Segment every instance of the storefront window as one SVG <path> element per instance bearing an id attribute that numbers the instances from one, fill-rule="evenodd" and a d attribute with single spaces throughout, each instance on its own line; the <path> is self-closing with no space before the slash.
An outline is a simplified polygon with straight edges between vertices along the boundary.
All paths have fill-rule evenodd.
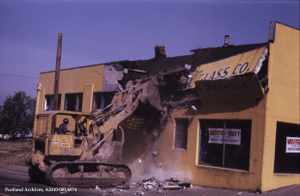
<path id="1" fill-rule="evenodd" d="M 116 92 L 95 92 L 93 96 L 93 111 L 95 111 L 97 109 L 102 109 L 109 105 L 110 104 L 115 93 Z"/>
<path id="2" fill-rule="evenodd" d="M 300 174 L 300 125 L 298 124 L 294 124 L 281 122 L 277 122 L 276 140 L 275 155 L 274 173 L 293 173 Z"/>
<path id="3" fill-rule="evenodd" d="M 82 101 L 83 93 L 75 93 L 73 94 L 66 94 L 65 97 L 65 101 L 64 110 L 71 111 L 82 111 Z"/>
<path id="4" fill-rule="evenodd" d="M 206 165 L 229 168 L 247 170 L 249 169 L 250 142 L 251 130 L 251 120 L 208 120 L 200 120 L 200 132 L 199 161 L 199 165 Z M 225 135 L 224 133 L 225 128 Z"/>
<path id="5" fill-rule="evenodd" d="M 51 95 L 45 95 L 44 110 L 45 111 L 53 110 L 52 106 L 53 104 L 53 97 L 55 96 Z M 61 99 L 61 94 L 59 94 L 58 97 L 58 103 L 57 107 L 58 105 L 58 110 L 60 109 Z"/>
<path id="6" fill-rule="evenodd" d="M 176 118 L 178 119 L 175 119 L 176 124 L 175 141 L 174 148 L 177 149 L 182 149 L 186 150 L 187 148 L 187 141 L 188 123 L 188 119 L 182 119 Z"/>

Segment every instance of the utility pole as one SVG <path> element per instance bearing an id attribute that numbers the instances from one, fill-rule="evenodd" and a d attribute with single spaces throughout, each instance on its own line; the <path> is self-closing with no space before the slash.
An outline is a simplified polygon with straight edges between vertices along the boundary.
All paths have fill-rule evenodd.
<path id="1" fill-rule="evenodd" d="M 59 33 L 58 36 L 57 52 L 56 61 L 55 77 L 54 82 L 54 93 L 52 105 L 52 110 L 58 110 L 58 95 L 59 85 L 60 67 L 61 57 L 62 39 L 62 33 Z M 56 125 L 56 117 L 55 115 L 52 119 L 51 133 L 54 134 L 55 129 Z"/>
<path id="2" fill-rule="evenodd" d="M 62 41 L 62 33 L 59 33 L 58 36 L 57 52 L 56 61 L 55 77 L 54 84 L 54 94 L 52 106 L 52 110 L 58 110 L 58 94 L 59 86 L 60 68 L 61 57 Z"/>

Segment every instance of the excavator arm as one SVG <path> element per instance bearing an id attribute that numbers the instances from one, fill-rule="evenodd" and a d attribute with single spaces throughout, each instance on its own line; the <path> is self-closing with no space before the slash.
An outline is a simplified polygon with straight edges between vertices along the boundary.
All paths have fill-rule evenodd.
<path id="1" fill-rule="evenodd" d="M 116 130 L 121 122 L 134 113 L 137 109 L 140 104 L 141 103 L 145 104 L 149 104 L 158 110 L 162 115 L 164 119 L 166 116 L 166 112 L 165 108 L 162 108 L 159 94 L 158 90 L 159 80 L 162 80 L 162 77 L 154 77 L 152 79 L 140 84 L 138 80 L 134 85 L 133 81 L 129 81 L 126 86 L 127 87 L 124 91 L 117 93 L 113 99 L 110 111 L 109 111 L 103 115 L 95 116 L 95 120 L 94 123 L 98 125 L 98 136 L 107 133 L 112 130 Z M 116 103 L 115 98 L 116 100 L 121 93 L 122 95 L 122 99 L 120 103 Z M 97 142 L 101 141 L 97 137 Z"/>
<path id="2" fill-rule="evenodd" d="M 163 122 L 167 117 L 167 108 L 162 106 L 161 99 L 158 87 L 165 85 L 164 76 L 172 74 L 176 74 L 190 69 L 192 67 L 189 65 L 184 65 L 168 69 L 154 74 L 148 75 L 134 81 L 129 80 L 125 86 L 125 90 L 116 93 L 110 105 L 109 104 L 110 110 L 104 114 L 100 111 L 94 113 L 94 125 L 97 125 L 97 131 L 93 140 L 94 147 L 100 140 L 102 135 L 106 134 L 112 130 L 116 130 L 121 122 L 127 118 L 135 112 L 141 103 L 150 106 L 159 111 L 160 115 L 160 121 Z M 120 102 L 118 102 L 119 96 L 123 97 Z"/>

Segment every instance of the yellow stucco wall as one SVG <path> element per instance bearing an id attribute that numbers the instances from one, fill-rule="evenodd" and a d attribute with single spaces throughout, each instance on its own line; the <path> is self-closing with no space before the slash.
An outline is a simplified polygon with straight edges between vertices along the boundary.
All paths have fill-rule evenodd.
<path id="1" fill-rule="evenodd" d="M 61 102 L 60 109 L 63 110 L 64 106 L 65 94 L 70 93 L 83 93 L 82 108 L 82 112 L 91 112 L 92 108 L 93 92 L 101 92 L 102 90 L 104 65 L 94 65 L 96 66 L 79 67 L 81 68 L 62 70 L 60 71 L 59 86 L 59 94 L 61 94 Z M 45 95 L 54 95 L 54 84 L 55 72 L 54 72 L 41 73 L 40 75 L 39 84 L 37 88 L 38 92 L 37 96 L 36 109 L 36 114 L 44 111 Z M 56 126 L 58 127 L 61 124 L 64 117 L 60 116 L 57 120 Z M 75 129 L 74 125 L 70 125 L 68 128 L 71 130 Z M 34 125 L 34 130 L 36 130 L 36 119 Z M 70 123 L 74 119 L 69 118 Z"/>
<path id="2" fill-rule="evenodd" d="M 191 110 L 180 110 L 174 109 L 171 114 L 171 118 L 166 125 L 164 130 L 161 134 L 156 148 L 159 152 L 158 157 L 160 163 L 162 163 L 163 172 L 167 175 L 174 176 L 184 181 L 189 181 L 196 185 L 203 185 L 212 187 L 236 189 L 239 190 L 250 190 L 255 191 L 260 189 L 261 179 L 262 161 L 263 149 L 262 151 L 264 134 L 263 130 L 265 121 L 264 117 L 265 109 L 265 98 L 256 106 L 250 104 L 230 105 L 217 105 L 205 106 L 198 108 L 197 112 Z M 199 119 L 241 119 L 252 120 L 251 138 L 255 138 L 256 139 L 251 139 L 249 171 L 239 170 L 217 167 L 198 165 L 199 129 Z M 176 150 L 173 148 L 174 142 L 174 138 L 175 122 L 174 118 L 189 118 L 188 141 L 187 150 Z"/>
<path id="3" fill-rule="evenodd" d="M 300 184 L 300 175 L 290 174 L 274 174 L 275 145 L 276 135 L 276 127 L 277 121 L 285 122 L 289 123 L 300 124 L 300 107 L 299 103 L 300 99 L 299 95 L 300 83 L 299 77 L 300 72 L 299 57 L 300 52 L 299 49 L 300 45 L 299 42 L 300 34 L 299 30 L 277 23 L 276 22 L 275 39 L 274 43 L 270 43 L 269 51 L 270 51 L 268 71 L 269 84 L 269 92 L 266 98 L 267 102 L 264 145 L 263 167 L 262 180 L 262 191 L 266 191 L 295 184 Z"/>
<path id="4" fill-rule="evenodd" d="M 65 94 L 70 93 L 83 93 L 83 97 L 82 112 L 91 112 L 93 92 L 101 92 L 102 90 L 104 65 L 98 65 L 96 66 L 91 66 L 65 70 L 60 71 L 59 86 L 59 94 L 61 94 L 61 104 L 60 108 L 63 109 L 64 105 Z M 45 73 L 41 73 L 40 76 L 40 82 L 39 80 L 41 91 L 39 99 L 41 101 L 37 104 L 38 112 L 42 112 L 44 108 L 43 104 L 44 102 L 45 95 L 53 95 L 54 91 L 54 82 L 55 72 L 49 72 Z"/>

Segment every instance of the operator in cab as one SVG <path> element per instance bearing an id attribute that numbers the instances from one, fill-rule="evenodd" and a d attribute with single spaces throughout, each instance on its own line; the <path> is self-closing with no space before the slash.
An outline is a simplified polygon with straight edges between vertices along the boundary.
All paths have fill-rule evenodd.
<path id="1" fill-rule="evenodd" d="M 66 117 L 65 119 L 64 117 L 63 122 L 59 127 L 58 135 L 59 134 L 66 134 L 68 132 L 73 132 L 68 130 L 68 125 L 69 121 Z"/>

